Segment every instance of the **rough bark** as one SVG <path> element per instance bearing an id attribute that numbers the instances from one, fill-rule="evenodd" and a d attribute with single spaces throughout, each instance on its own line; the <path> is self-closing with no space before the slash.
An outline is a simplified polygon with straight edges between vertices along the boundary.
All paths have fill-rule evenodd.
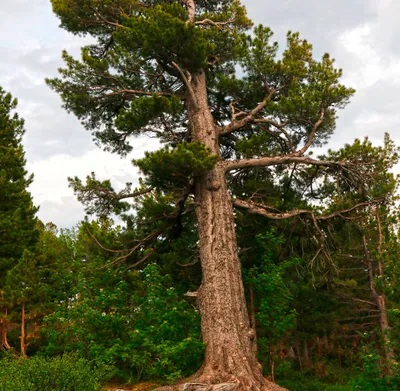
<path id="1" fill-rule="evenodd" d="M 254 332 L 250 326 L 242 280 L 241 267 L 238 255 L 231 198 L 227 186 L 223 164 L 217 163 L 215 167 L 204 175 L 196 179 L 195 186 L 196 210 L 200 247 L 200 257 L 203 275 L 202 283 L 198 293 L 198 299 L 201 316 L 202 335 L 206 346 L 204 365 L 194 377 L 195 382 L 211 384 L 226 383 L 236 383 L 240 389 L 263 390 L 283 390 L 278 386 L 269 382 L 262 376 L 261 367 L 257 360 L 253 344 Z M 205 72 L 198 72 L 190 76 L 190 91 L 187 98 L 189 121 L 192 139 L 203 143 L 215 154 L 219 156 L 218 134 L 208 104 Z"/>

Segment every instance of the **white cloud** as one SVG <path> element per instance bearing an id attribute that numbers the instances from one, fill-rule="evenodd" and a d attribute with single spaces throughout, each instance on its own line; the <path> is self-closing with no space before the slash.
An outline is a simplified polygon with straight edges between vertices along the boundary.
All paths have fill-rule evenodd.
<path id="1" fill-rule="evenodd" d="M 34 181 L 29 190 L 33 193 L 35 203 L 42 206 L 38 216 L 45 222 L 51 221 L 61 227 L 65 227 L 65 214 L 69 214 L 67 221 L 71 221 L 72 214 L 76 223 L 84 217 L 83 208 L 75 198 L 72 190 L 68 186 L 67 178 L 77 176 L 82 179 L 93 171 L 99 180 L 111 179 L 112 184 L 116 190 L 123 188 L 127 182 L 131 182 L 134 186 L 138 184 L 139 172 L 132 164 L 130 160 L 142 157 L 145 151 L 158 149 L 158 142 L 149 142 L 143 138 L 139 138 L 136 143 L 136 149 L 127 157 L 122 159 L 117 155 L 105 152 L 99 149 L 92 149 L 81 156 L 72 156 L 65 154 L 56 155 L 46 159 L 28 162 L 27 167 L 28 172 L 33 172 L 35 176 Z"/>

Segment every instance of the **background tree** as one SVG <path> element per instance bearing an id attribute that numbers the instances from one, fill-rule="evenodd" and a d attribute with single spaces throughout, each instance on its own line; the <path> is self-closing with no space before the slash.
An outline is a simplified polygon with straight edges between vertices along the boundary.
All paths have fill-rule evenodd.
<path id="1" fill-rule="evenodd" d="M 18 101 L 0 87 L 0 275 L 1 347 L 10 348 L 7 339 L 8 305 L 10 299 L 4 291 L 7 272 L 17 264 L 22 258 L 24 251 L 32 251 L 38 239 L 38 232 L 36 228 L 37 220 L 35 216 L 37 209 L 33 204 L 31 195 L 27 189 L 33 179 L 33 175 L 28 175 L 25 169 L 26 160 L 21 142 L 24 132 L 24 122 L 15 111 Z"/>
<path id="2" fill-rule="evenodd" d="M 66 109 L 75 113 L 105 148 L 122 155 L 131 150 L 130 137 L 143 133 L 156 136 L 168 146 L 135 162 L 145 176 L 142 187 L 133 191 L 129 183 L 122 192 L 115 192 L 109 181 L 98 181 L 93 174 L 85 183 L 76 178 L 70 182 L 89 211 L 103 215 L 113 211 L 126 214 L 130 207 L 126 200 L 140 196 L 142 205 L 151 197 L 160 215 L 152 221 L 157 227 L 134 246 L 129 254 L 140 250 L 143 261 L 159 245 L 165 245 L 167 238 L 179 237 L 183 229 L 184 216 L 195 211 L 199 244 L 198 253 L 202 269 L 202 281 L 197 293 L 203 337 L 206 347 L 204 364 L 192 380 L 207 383 L 238 382 L 243 389 L 279 389 L 263 377 L 254 350 L 254 332 L 249 323 L 236 238 L 234 208 L 277 220 L 295 216 L 306 216 L 309 226 L 316 230 L 319 241 L 324 239 L 316 221 L 327 218 L 311 208 L 292 210 L 290 203 L 257 201 L 240 189 L 240 178 L 262 175 L 274 184 L 284 180 L 298 192 L 301 188 L 313 199 L 322 178 L 329 183 L 337 175 L 353 189 L 372 166 L 360 160 L 346 162 L 333 155 L 331 160 L 313 158 L 308 155 L 310 148 L 325 143 L 334 130 L 337 110 L 345 106 L 354 91 L 340 84 L 341 70 L 334 68 L 334 61 L 326 53 L 319 62 L 313 59 L 311 45 L 297 34 L 288 32 L 287 47 L 280 57 L 270 29 L 259 26 L 249 35 L 250 22 L 239 0 L 182 0 L 178 1 L 126 0 L 107 1 L 89 0 L 52 0 L 54 12 L 60 17 L 62 27 L 75 34 L 91 35 L 97 42 L 82 49 L 81 62 L 63 52 L 66 68 L 60 70 L 61 78 L 47 81 L 61 95 Z M 355 209 L 357 204 L 340 213 Z M 339 216 L 339 210 L 328 217 Z"/>

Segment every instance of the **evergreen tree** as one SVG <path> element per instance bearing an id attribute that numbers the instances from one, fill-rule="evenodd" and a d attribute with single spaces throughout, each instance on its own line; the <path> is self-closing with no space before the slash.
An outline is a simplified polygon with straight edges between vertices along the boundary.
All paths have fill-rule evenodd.
<path id="1" fill-rule="evenodd" d="M 84 184 L 79 178 L 71 179 L 71 184 L 89 212 L 104 215 L 114 212 L 124 215 L 131 227 L 143 222 L 142 239 L 125 258 L 137 251 L 143 256 L 135 265 L 145 261 L 157 250 L 196 227 L 199 242 L 197 254 L 202 266 L 202 283 L 196 294 L 201 315 L 202 333 L 206 348 L 204 365 L 193 378 L 193 382 L 208 383 L 233 382 L 232 387 L 239 383 L 243 389 L 278 390 L 278 386 L 266 381 L 256 357 L 254 333 L 249 323 L 237 245 L 234 209 L 278 220 L 300 215 L 306 218 L 305 226 L 322 242 L 323 238 L 317 222 L 325 217 L 320 215 L 321 208 L 294 208 L 289 197 L 258 197 L 257 189 L 250 194 L 249 180 L 262 177 L 272 184 L 294 189 L 293 201 L 298 193 L 320 201 L 315 191 L 323 182 L 334 182 L 335 176 L 352 188 L 356 187 L 372 166 L 363 161 L 346 162 L 333 154 L 330 159 L 314 159 L 309 154 L 311 148 L 325 143 L 334 130 L 337 111 L 346 105 L 354 91 L 340 84 L 341 70 L 335 68 L 334 61 L 327 53 L 318 61 L 313 58 L 311 45 L 296 33 L 288 32 L 286 49 L 281 56 L 268 28 L 258 25 L 250 35 L 251 22 L 239 0 L 52 0 L 54 12 L 60 17 L 62 27 L 75 34 L 91 35 L 97 42 L 82 49 L 82 60 L 78 61 L 64 52 L 65 68 L 60 70 L 61 79 L 48 80 L 49 85 L 62 96 L 66 109 L 75 113 L 105 149 L 124 155 L 132 149 L 130 137 L 140 134 L 154 135 L 168 146 L 135 162 L 145 176 L 142 187 L 133 191 L 129 183 L 122 192 L 115 192 L 109 181 L 98 181 L 93 173 Z M 126 200 L 141 196 L 136 208 L 152 206 L 152 218 L 127 217 L 131 205 Z M 185 228 L 187 216 L 196 215 L 196 224 Z M 329 217 L 337 217 L 342 213 L 332 212 Z"/>
<path id="2" fill-rule="evenodd" d="M 7 272 L 15 266 L 22 258 L 24 252 L 33 250 L 38 239 L 38 232 L 36 228 L 37 220 L 35 216 L 37 209 L 33 204 L 31 195 L 27 189 L 33 179 L 33 175 L 28 175 L 25 168 L 26 160 L 21 142 L 24 131 L 24 122 L 15 111 L 18 101 L 0 87 L 0 299 L 2 346 L 9 347 L 6 336 L 7 318 L 9 298 L 4 291 Z"/>

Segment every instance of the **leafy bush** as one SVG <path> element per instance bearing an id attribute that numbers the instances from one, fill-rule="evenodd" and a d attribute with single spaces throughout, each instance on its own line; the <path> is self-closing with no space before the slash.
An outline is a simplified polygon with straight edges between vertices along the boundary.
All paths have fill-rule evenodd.
<path id="1" fill-rule="evenodd" d="M 49 358 L 45 358 L 37 356 L 27 359 L 19 359 L 9 356 L 4 357 L 0 363 L 0 391 L 101 391 L 101 382 L 111 375 L 106 368 L 94 367 L 86 360 L 79 358 L 75 355 L 64 355 L 59 357 Z"/>
<path id="2" fill-rule="evenodd" d="M 400 373 L 399 368 L 396 367 L 392 368 L 391 374 L 386 376 L 382 375 L 382 367 L 380 364 L 381 357 L 371 348 L 364 347 L 364 351 L 361 356 L 363 363 L 363 368 L 361 373 L 355 379 L 352 384 L 352 391 L 360 390 L 365 391 L 396 391 L 400 389 Z"/>
<path id="3" fill-rule="evenodd" d="M 42 331 L 46 338 L 46 346 L 44 352 L 49 355 L 55 355 L 70 351 L 77 352 L 81 357 L 98 362 L 104 362 L 117 368 L 117 377 L 124 380 L 155 379 L 165 379 L 169 381 L 191 374 L 195 368 L 200 367 L 204 349 L 200 334 L 200 318 L 198 313 L 172 285 L 172 280 L 168 275 L 162 276 L 157 265 L 151 264 L 142 271 L 133 272 L 130 276 L 112 268 L 102 268 L 96 272 L 104 274 L 100 283 L 95 281 L 96 268 L 78 289 L 80 300 L 69 306 L 60 306 L 57 311 L 46 318 L 46 324 Z"/>

